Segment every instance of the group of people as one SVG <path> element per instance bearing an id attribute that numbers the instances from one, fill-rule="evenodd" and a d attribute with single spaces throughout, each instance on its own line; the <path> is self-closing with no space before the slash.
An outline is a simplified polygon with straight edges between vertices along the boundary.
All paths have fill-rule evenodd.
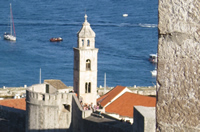
<path id="1" fill-rule="evenodd" d="M 97 105 L 94 105 L 92 102 L 91 104 L 83 103 L 83 99 L 80 95 L 79 100 L 79 101 L 83 110 L 92 110 L 94 112 L 102 107 L 101 106 L 98 102 Z M 73 90 L 68 93 L 75 93 L 77 97 L 77 92 L 76 94 Z"/>
<path id="2" fill-rule="evenodd" d="M 82 110 L 92 110 L 94 112 L 99 109 L 99 104 L 95 105 L 93 103 L 89 104 L 85 103 L 83 104 L 82 100 L 80 103 L 82 108 L 84 109 Z"/>

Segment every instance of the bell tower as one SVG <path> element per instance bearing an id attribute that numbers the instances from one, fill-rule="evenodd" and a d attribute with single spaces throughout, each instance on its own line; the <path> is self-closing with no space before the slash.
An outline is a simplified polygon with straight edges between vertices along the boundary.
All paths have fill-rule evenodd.
<path id="1" fill-rule="evenodd" d="M 73 83 L 74 90 L 77 94 L 80 100 L 81 97 L 83 102 L 84 103 L 92 104 L 90 103 L 92 103 L 96 105 L 97 87 L 97 56 L 98 50 L 99 49 L 95 48 L 95 33 L 90 26 L 90 25 L 87 20 L 87 15 L 85 15 L 85 20 L 80 30 L 77 34 L 78 41 L 77 44 L 77 48 L 74 48 L 74 75 L 73 79 L 74 85 Z"/>

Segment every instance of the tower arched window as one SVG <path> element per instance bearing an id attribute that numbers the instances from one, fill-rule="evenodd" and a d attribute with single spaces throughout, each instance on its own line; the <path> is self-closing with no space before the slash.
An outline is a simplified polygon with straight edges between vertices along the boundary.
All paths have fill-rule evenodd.
<path id="1" fill-rule="evenodd" d="M 89 48 L 90 44 L 90 40 L 87 40 L 87 45 Z"/>
<path id="2" fill-rule="evenodd" d="M 91 93 L 91 83 L 89 81 L 88 86 L 88 93 Z"/>
<path id="3" fill-rule="evenodd" d="M 88 91 L 88 83 L 85 83 L 85 93 L 89 92 Z"/>
<path id="4" fill-rule="evenodd" d="M 86 61 L 86 70 L 91 70 L 91 62 L 88 58 Z"/>
<path id="5" fill-rule="evenodd" d="M 85 86 L 85 93 L 91 93 L 91 82 L 87 83 L 86 81 Z"/>
<path id="6" fill-rule="evenodd" d="M 82 39 L 82 48 L 84 45 L 84 39 Z"/>

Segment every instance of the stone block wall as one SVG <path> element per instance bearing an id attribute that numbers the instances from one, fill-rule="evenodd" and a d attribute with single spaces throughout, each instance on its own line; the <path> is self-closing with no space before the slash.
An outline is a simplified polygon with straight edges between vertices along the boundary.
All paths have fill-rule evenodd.
<path id="1" fill-rule="evenodd" d="M 2 106 L 0 106 L 0 131 L 5 132 L 25 132 L 25 111 L 23 110 L 16 109 L 8 107 Z"/>
<path id="2" fill-rule="evenodd" d="M 158 72 L 157 77 L 157 109 L 156 113 L 157 123 L 157 131 L 160 132 L 181 132 L 179 131 L 186 132 L 195 132 L 200 131 L 200 113 L 199 115 L 200 107 L 200 84 L 199 80 L 200 76 L 200 0 L 159 0 L 159 22 L 158 27 L 159 33 L 158 56 L 158 64 L 157 68 Z"/>
<path id="3" fill-rule="evenodd" d="M 132 132 L 132 131 L 131 129 L 127 129 L 120 126 L 121 125 L 117 126 L 117 125 L 115 126 L 103 123 L 104 122 L 99 123 L 87 120 L 84 120 L 84 129 L 83 127 L 84 132 Z"/>
<path id="4" fill-rule="evenodd" d="M 66 130 L 70 128 L 71 121 L 72 101 L 72 94 L 68 93 L 58 93 L 52 94 L 42 93 L 38 93 L 27 89 L 26 94 L 26 131 L 33 131 L 38 130 L 36 131 L 43 130 L 57 130 L 61 129 L 62 130 Z"/>
<path id="5" fill-rule="evenodd" d="M 134 109 L 134 119 L 133 128 L 133 132 L 155 132 L 156 128 L 155 112 L 155 107 L 149 107 L 139 106 L 135 106 Z"/>
<path id="6" fill-rule="evenodd" d="M 83 132 L 83 124 L 82 115 L 82 111 L 83 111 L 81 106 L 80 105 L 79 101 L 78 101 L 77 97 L 73 96 L 72 97 L 72 128 L 71 128 L 73 132 Z"/>

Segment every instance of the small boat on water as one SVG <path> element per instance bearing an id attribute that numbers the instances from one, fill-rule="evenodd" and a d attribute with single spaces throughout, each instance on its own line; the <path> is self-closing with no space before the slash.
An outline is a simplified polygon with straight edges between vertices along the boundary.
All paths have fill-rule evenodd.
<path id="1" fill-rule="evenodd" d="M 129 15 L 127 14 L 123 14 L 123 17 L 127 17 Z"/>
<path id="2" fill-rule="evenodd" d="M 153 63 L 157 63 L 157 53 L 155 54 L 150 54 L 149 57 L 149 61 Z"/>
<path id="3" fill-rule="evenodd" d="M 51 37 L 50 42 L 57 42 L 62 41 L 64 40 L 60 37 L 56 38 L 52 38 Z"/>
<path id="4" fill-rule="evenodd" d="M 4 36 L 4 38 L 5 40 L 16 41 L 16 37 L 15 30 L 13 17 L 11 3 L 10 5 L 10 33 L 6 33 L 5 31 Z M 14 30 L 14 36 L 12 33 L 12 27 Z"/>
<path id="5" fill-rule="evenodd" d="M 153 76 L 157 76 L 157 69 L 156 69 L 152 71 L 150 71 L 152 75 Z"/>

